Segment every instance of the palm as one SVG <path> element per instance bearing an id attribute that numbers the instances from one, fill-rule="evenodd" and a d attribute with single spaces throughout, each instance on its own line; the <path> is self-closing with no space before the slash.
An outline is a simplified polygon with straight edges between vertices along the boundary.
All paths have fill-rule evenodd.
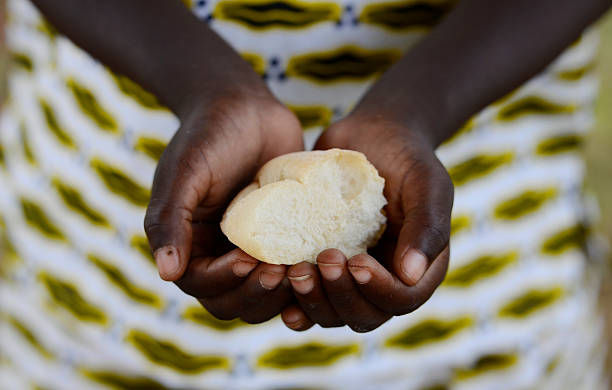
<path id="1" fill-rule="evenodd" d="M 246 96 L 235 94 L 218 97 L 195 111 L 182 120 L 181 126 L 165 150 L 159 162 L 153 183 L 152 196 L 145 220 L 147 234 L 154 249 L 172 245 L 172 250 L 178 251 L 179 267 L 159 271 L 166 280 L 175 280 L 183 273 L 190 257 L 218 256 L 230 247 L 221 233 L 219 225 L 224 209 L 235 194 L 249 182 L 262 164 L 278 155 L 303 149 L 300 126 L 294 115 L 271 96 Z"/>
<path id="2" fill-rule="evenodd" d="M 294 297 L 287 285 L 280 286 L 284 276 L 284 267 L 261 263 L 238 249 L 231 250 L 232 246 L 220 231 L 220 221 L 224 210 L 235 194 L 251 181 L 259 168 L 269 160 L 279 155 L 303 149 L 300 125 L 293 114 L 269 95 L 248 96 L 243 95 L 218 97 L 187 117 L 162 155 L 155 176 L 151 200 L 145 221 L 145 228 L 160 267 L 160 273 L 164 279 L 175 281 L 184 292 L 195 297 L 216 317 L 226 319 L 239 317 L 248 322 L 262 322 L 278 314 Z"/>
<path id="3" fill-rule="evenodd" d="M 376 247 L 369 250 L 370 255 L 360 254 L 347 259 L 342 252 L 332 249 L 324 251 L 317 257 L 317 267 L 307 263 L 300 263 L 289 268 L 288 272 L 299 306 L 289 306 L 283 312 L 283 320 L 291 329 L 304 330 L 316 323 L 324 327 L 347 325 L 359 333 L 375 329 L 394 315 L 402 315 L 414 310 L 426 301 L 443 279 L 448 263 L 448 242 L 453 193 L 453 187 L 447 172 L 436 158 L 431 145 L 423 136 L 404 127 L 402 123 L 384 120 L 379 116 L 355 116 L 351 115 L 330 127 L 318 140 L 316 147 L 321 149 L 336 148 L 352 149 L 364 153 L 385 180 L 384 194 L 389 202 L 385 208 L 388 225 L 387 230 Z"/>
<path id="4" fill-rule="evenodd" d="M 196 129 L 210 129 L 204 136 L 196 131 L 190 132 L 188 137 L 181 141 L 191 149 L 187 162 L 194 174 L 202 177 L 194 189 L 200 199 L 192 219 L 193 238 L 192 257 L 209 256 L 219 256 L 231 247 L 220 231 L 219 224 L 224 210 L 235 194 L 251 181 L 259 168 L 269 160 L 279 155 L 303 149 L 301 129 L 298 121 L 290 111 L 275 102 L 264 102 L 261 107 L 237 101 L 219 101 L 216 107 L 209 110 L 210 114 L 194 118 L 194 122 L 184 125 Z"/>
<path id="5" fill-rule="evenodd" d="M 416 217 L 420 212 L 422 193 L 431 190 L 423 186 L 428 184 L 432 187 L 450 187 L 449 191 L 440 194 L 452 204 L 452 185 L 444 167 L 438 162 L 432 163 L 430 153 L 413 140 L 406 136 L 407 130 L 395 123 L 382 121 L 369 121 L 365 123 L 355 124 L 348 118 L 325 131 L 316 144 L 316 148 L 325 149 L 335 147 L 357 150 L 365 154 L 385 180 L 384 194 L 388 202 L 385 211 L 387 218 L 387 229 L 376 247 L 369 250 L 385 267 L 390 268 L 400 232 L 408 217 Z M 443 242 L 433 243 L 433 247 L 444 247 L 444 237 L 438 237 Z M 425 253 L 435 258 L 438 253 L 428 253 L 426 248 Z M 429 184 L 430 178 L 435 178 L 435 182 Z M 344 137 L 350 130 L 352 136 Z M 440 217 L 449 218 L 448 214 Z M 367 125 L 366 130 L 360 128 Z"/>

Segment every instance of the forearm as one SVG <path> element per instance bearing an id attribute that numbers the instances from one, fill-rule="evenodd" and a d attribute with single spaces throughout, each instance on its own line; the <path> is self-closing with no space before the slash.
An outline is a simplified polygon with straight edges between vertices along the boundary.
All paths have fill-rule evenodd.
<path id="1" fill-rule="evenodd" d="M 190 97 L 208 90 L 215 90 L 223 83 L 232 83 L 237 86 L 242 85 L 247 89 L 249 85 L 261 83 L 257 76 L 233 49 L 196 17 L 178 0 L 33 0 L 33 2 L 56 28 L 77 44 L 110 68 L 131 78 L 152 92 L 175 112 L 180 115 Z"/>
<path id="2" fill-rule="evenodd" d="M 582 31 L 602 14 L 612 4 L 611 0 L 496 0 L 466 0 L 461 2 L 437 28 L 380 78 L 357 106 L 355 112 L 372 113 L 371 107 L 383 107 L 379 115 L 389 115 L 403 122 L 408 126 L 424 132 L 435 147 L 453 134 L 468 118 L 497 99 L 508 93 L 542 70 L 572 42 L 577 39 Z"/>

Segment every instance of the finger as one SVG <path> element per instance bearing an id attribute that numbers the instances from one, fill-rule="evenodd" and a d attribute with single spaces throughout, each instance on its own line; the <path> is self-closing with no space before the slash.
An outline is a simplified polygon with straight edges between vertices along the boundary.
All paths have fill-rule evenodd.
<path id="1" fill-rule="evenodd" d="M 376 328 L 391 318 L 390 314 L 385 313 L 369 302 L 363 297 L 348 270 L 346 257 L 340 251 L 333 249 L 329 249 L 320 253 L 317 259 L 317 263 L 321 272 L 323 284 L 327 296 L 335 310 L 343 321 L 352 329 L 357 332 L 367 332 Z"/>
<path id="2" fill-rule="evenodd" d="M 343 149 L 347 148 L 350 132 L 342 131 L 342 122 L 337 122 L 336 124 L 332 124 L 331 126 L 321 133 L 315 144 L 313 148 L 315 150 L 325 150 L 333 148 L 339 148 Z"/>
<path id="3" fill-rule="evenodd" d="M 404 217 L 392 263 L 393 269 L 403 282 L 409 285 L 415 285 L 423 276 L 430 264 L 444 249 L 448 245 L 450 237 L 450 218 L 453 202 L 453 188 L 451 180 L 443 166 L 436 160 L 432 162 L 423 163 L 419 162 L 410 170 L 403 180 L 401 191 L 401 201 Z"/>
<path id="4" fill-rule="evenodd" d="M 311 320 L 323 327 L 336 327 L 346 325 L 336 312 L 331 303 L 327 298 L 321 282 L 320 276 L 316 266 L 310 263 L 303 262 L 289 267 L 287 272 L 287 276 L 293 288 L 294 294 L 300 306 L 307 317 Z"/>
<path id="5" fill-rule="evenodd" d="M 448 266 L 449 252 L 448 245 L 433 262 L 419 282 L 414 286 L 409 286 L 385 268 L 374 258 L 366 254 L 357 255 L 348 260 L 348 269 L 358 284 L 359 292 L 370 302 L 385 312 L 397 315 L 402 315 L 414 311 L 430 298 L 433 293 L 443 280 Z"/>
<path id="6" fill-rule="evenodd" d="M 218 295 L 236 288 L 245 281 L 247 277 L 257 266 L 260 262 L 243 251 L 238 248 L 218 258 L 207 257 L 203 258 L 195 258 L 190 261 L 188 268 L 181 278 L 176 281 L 177 286 L 183 291 L 189 295 L 200 298 Z"/>
<path id="7" fill-rule="evenodd" d="M 239 317 L 246 322 L 251 324 L 264 322 L 279 314 L 294 298 L 289 283 L 286 278 L 286 266 L 260 263 L 249 275 L 245 281 L 237 288 L 221 295 L 203 299 L 205 306 L 212 314 L 221 319 L 231 319 Z"/>
<path id="8" fill-rule="evenodd" d="M 300 306 L 294 304 L 285 308 L 281 313 L 281 317 L 286 326 L 291 329 L 297 331 L 304 331 L 310 328 L 314 325 L 314 322 L 310 320 L 306 314 Z"/>
<path id="9" fill-rule="evenodd" d="M 191 258 L 204 257 L 218 257 L 232 250 L 235 246 L 231 244 L 227 238 L 222 232 L 218 221 L 213 222 L 208 222 L 192 223 L 192 239 Z"/>
<path id="10" fill-rule="evenodd" d="M 191 254 L 192 222 L 193 214 L 201 200 L 206 196 L 211 182 L 211 172 L 203 156 L 204 152 L 192 144 L 190 140 L 179 130 L 164 151 L 159 161 L 154 177 L 150 200 L 147 210 L 144 223 L 147 236 L 162 279 L 170 281 L 177 280 L 184 272 Z"/>

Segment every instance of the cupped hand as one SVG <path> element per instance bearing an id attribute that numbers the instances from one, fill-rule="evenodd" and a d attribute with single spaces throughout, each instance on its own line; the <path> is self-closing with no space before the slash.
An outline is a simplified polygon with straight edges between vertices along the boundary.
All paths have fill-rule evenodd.
<path id="1" fill-rule="evenodd" d="M 379 243 L 366 254 L 360 254 L 347 259 L 339 250 L 331 249 L 322 252 L 317 259 L 317 265 L 302 263 L 289 267 L 288 276 L 298 302 L 287 307 L 281 314 L 285 324 L 293 330 L 304 330 L 316 323 L 324 327 L 348 325 L 353 331 L 362 332 L 373 330 L 392 317 L 412 312 L 429 299 L 446 274 L 449 256 L 450 219 L 453 200 L 453 185 L 447 172 L 434 154 L 434 147 L 425 135 L 394 120 L 386 119 L 381 115 L 355 112 L 332 126 L 322 134 L 315 147 L 319 149 L 340 148 L 363 152 L 385 180 L 384 194 L 388 201 L 386 208 L 387 228 Z"/>
<path id="2" fill-rule="evenodd" d="M 254 81 L 254 87 L 220 88 L 220 92 L 212 93 L 194 101 L 181 117 L 181 126 L 165 150 L 158 164 L 153 182 L 152 195 L 145 219 L 145 229 L 161 276 L 164 280 L 173 281 L 186 293 L 195 297 L 215 316 L 221 319 L 241 318 L 250 323 L 262 322 L 276 315 L 294 299 L 289 285 L 285 277 L 286 267 L 261 263 L 230 244 L 220 230 L 220 220 L 228 204 L 238 191 L 251 181 L 259 168 L 269 160 L 279 155 L 303 149 L 301 128 L 296 117 L 273 97 L 262 83 Z"/>

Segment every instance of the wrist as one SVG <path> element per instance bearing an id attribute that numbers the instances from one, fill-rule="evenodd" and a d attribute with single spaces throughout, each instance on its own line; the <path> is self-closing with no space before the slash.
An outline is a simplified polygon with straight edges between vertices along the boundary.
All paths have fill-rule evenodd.
<path id="1" fill-rule="evenodd" d="M 218 107 L 225 102 L 233 105 L 248 101 L 262 101 L 274 100 L 270 92 L 260 76 L 255 73 L 246 62 L 240 63 L 242 59 L 238 58 L 234 64 L 226 65 L 222 70 L 218 65 L 201 71 L 194 75 L 192 82 L 183 90 L 177 91 L 174 99 L 174 107 L 171 107 L 179 119 L 183 120 L 195 113 L 200 113 L 210 108 Z"/>
<path id="2" fill-rule="evenodd" d="M 397 133 L 422 149 L 433 151 L 439 144 L 433 122 L 429 120 L 429 116 L 425 114 L 425 110 L 419 110 L 408 104 L 404 107 L 399 107 L 393 104 L 371 104 L 366 100 L 362 100 L 356 108 L 349 115 L 346 119 L 364 132 L 380 132 L 379 136 L 385 136 L 385 133 Z"/>
<path id="3" fill-rule="evenodd" d="M 434 149 L 444 141 L 446 132 L 450 134 L 446 120 L 441 114 L 445 111 L 441 108 L 437 107 L 424 96 L 417 96 L 417 92 L 412 92 L 409 87 L 396 83 L 388 83 L 386 79 L 373 86 L 361 100 L 350 115 L 362 121 L 372 122 L 400 129 L 406 136 L 416 139 L 423 145 Z"/>
<path id="4" fill-rule="evenodd" d="M 399 147 L 412 155 L 420 155 L 425 156 L 435 154 L 435 146 L 430 137 L 427 136 L 427 131 L 415 125 L 406 125 L 405 121 L 397 119 L 381 110 L 369 109 L 356 109 L 346 117 L 330 126 L 323 134 L 316 147 L 326 149 L 334 147 L 359 151 L 371 158 L 387 147 L 389 142 Z"/>

